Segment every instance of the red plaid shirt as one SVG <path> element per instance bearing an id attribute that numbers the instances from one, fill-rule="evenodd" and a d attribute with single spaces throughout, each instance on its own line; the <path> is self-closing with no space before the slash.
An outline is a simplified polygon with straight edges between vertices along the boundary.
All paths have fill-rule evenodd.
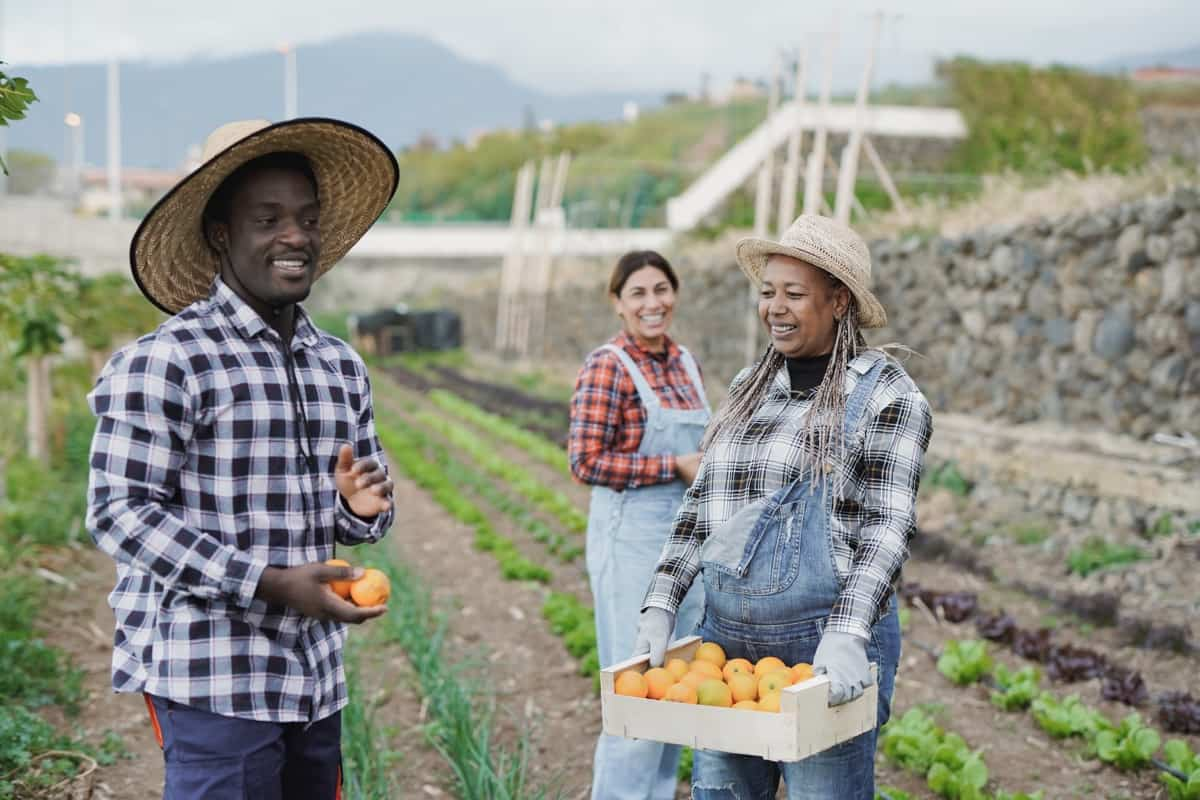
<path id="1" fill-rule="evenodd" d="M 588 356 L 578 375 L 571 403 L 569 441 L 569 454 L 572 473 L 581 483 L 606 486 L 616 490 L 669 482 L 675 479 L 675 458 L 673 454 L 645 455 L 638 453 L 646 423 L 646 412 L 640 400 L 633 380 L 615 353 L 600 347 Z M 625 351 L 639 367 L 665 408 L 702 409 L 703 404 L 685 368 L 680 347 L 667 337 L 666 353 L 655 354 L 643 349 L 627 333 L 622 332 L 609 341 Z"/>

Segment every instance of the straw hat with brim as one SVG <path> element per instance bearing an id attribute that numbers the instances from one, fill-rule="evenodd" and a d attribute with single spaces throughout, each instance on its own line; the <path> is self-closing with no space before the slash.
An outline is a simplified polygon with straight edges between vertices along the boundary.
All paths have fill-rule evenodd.
<path id="1" fill-rule="evenodd" d="M 140 224 L 131 242 L 130 257 L 133 278 L 149 300 L 164 311 L 172 314 L 207 296 L 221 263 L 203 235 L 202 212 L 216 188 L 239 167 L 255 158 L 277 152 L 294 151 L 309 158 L 317 181 L 320 206 L 321 249 L 315 277 L 323 275 L 350 250 L 382 213 L 396 190 L 399 173 L 397 161 L 385 144 L 368 131 L 352 124 L 327 118 L 300 118 L 273 124 L 261 119 L 224 124 L 206 138 L 202 163 L 156 203 Z"/>
<path id="2" fill-rule="evenodd" d="M 763 273 L 769 256 L 779 254 L 798 259 L 826 271 L 840 280 L 857 300 L 860 326 L 864 328 L 884 327 L 887 323 L 886 312 L 872 291 L 871 257 L 867 245 L 857 233 L 832 219 L 814 214 L 804 214 L 797 218 L 778 241 L 756 238 L 743 238 L 736 245 L 736 259 L 743 272 L 757 285 L 761 285 Z"/>

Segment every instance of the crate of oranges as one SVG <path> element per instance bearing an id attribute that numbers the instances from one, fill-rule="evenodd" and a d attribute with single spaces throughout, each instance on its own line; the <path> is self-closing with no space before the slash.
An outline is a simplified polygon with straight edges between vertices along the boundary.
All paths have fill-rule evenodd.
<path id="1" fill-rule="evenodd" d="M 872 685 L 857 699 L 836 707 L 828 707 L 829 680 L 825 675 L 814 676 L 810 664 L 789 665 L 770 655 L 753 664 L 745 659 L 728 659 L 720 646 L 693 636 L 674 642 L 666 654 L 664 667 L 649 669 L 649 655 L 635 657 L 602 670 L 600 675 L 604 732 L 612 735 L 686 745 L 695 748 L 758 756 L 775 761 L 798 761 L 872 729 L 876 723 L 877 687 Z"/>

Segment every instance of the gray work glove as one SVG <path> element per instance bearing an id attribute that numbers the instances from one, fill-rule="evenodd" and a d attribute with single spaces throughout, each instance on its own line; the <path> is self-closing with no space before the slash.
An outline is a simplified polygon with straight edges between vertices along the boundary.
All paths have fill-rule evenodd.
<path id="1" fill-rule="evenodd" d="M 653 668 L 663 665 L 666 649 L 674 629 L 675 614 L 656 607 L 649 607 L 641 611 L 633 655 L 650 654 L 649 666 Z"/>
<path id="2" fill-rule="evenodd" d="M 829 631 L 823 635 L 818 645 L 813 662 L 813 674 L 826 674 L 830 681 L 829 706 L 837 706 L 859 697 L 865 689 L 874 683 L 867 656 L 867 640 L 849 633 Z"/>

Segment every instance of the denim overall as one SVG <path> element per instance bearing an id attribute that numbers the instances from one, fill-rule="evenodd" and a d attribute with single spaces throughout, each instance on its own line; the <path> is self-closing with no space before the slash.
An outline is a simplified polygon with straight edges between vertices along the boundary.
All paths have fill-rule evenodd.
<path id="1" fill-rule="evenodd" d="M 721 645 L 729 658 L 742 657 L 754 662 L 767 655 L 775 655 L 789 665 L 812 661 L 826 622 L 843 584 L 837 576 L 830 541 L 833 492 L 827 479 L 816 492 L 807 477 L 787 485 L 714 531 L 700 548 L 706 607 L 698 634 Z M 771 762 L 757 757 L 707 751 L 695 753 L 692 796 L 698 800 L 774 800 L 781 775 L 791 800 L 873 800 L 874 792 L 875 729 L 823 752 L 797 762 Z M 878 725 L 888 720 L 900 650 L 900 631 L 894 595 L 886 612 L 873 627 L 867 650 L 868 661 L 878 665 Z M 860 380 L 848 400 L 844 428 L 845 440 L 849 449 L 885 361 L 882 357 Z"/>
<path id="2" fill-rule="evenodd" d="M 600 485 L 592 488 L 586 548 L 586 562 L 593 598 L 599 661 L 604 667 L 631 657 L 642 603 L 687 487 L 678 479 L 671 482 L 618 491 Z M 677 785 L 678 746 L 601 734 L 595 751 L 592 796 L 593 800 L 673 800 Z M 710 412 L 698 371 L 690 353 L 681 347 L 683 364 L 705 408 L 692 410 L 664 408 L 638 366 L 624 350 L 608 344 L 633 380 L 647 416 L 645 430 L 637 453 L 648 455 L 697 453 Z M 676 618 L 675 639 L 692 633 L 703 608 L 703 590 L 697 583 L 686 596 Z"/>

